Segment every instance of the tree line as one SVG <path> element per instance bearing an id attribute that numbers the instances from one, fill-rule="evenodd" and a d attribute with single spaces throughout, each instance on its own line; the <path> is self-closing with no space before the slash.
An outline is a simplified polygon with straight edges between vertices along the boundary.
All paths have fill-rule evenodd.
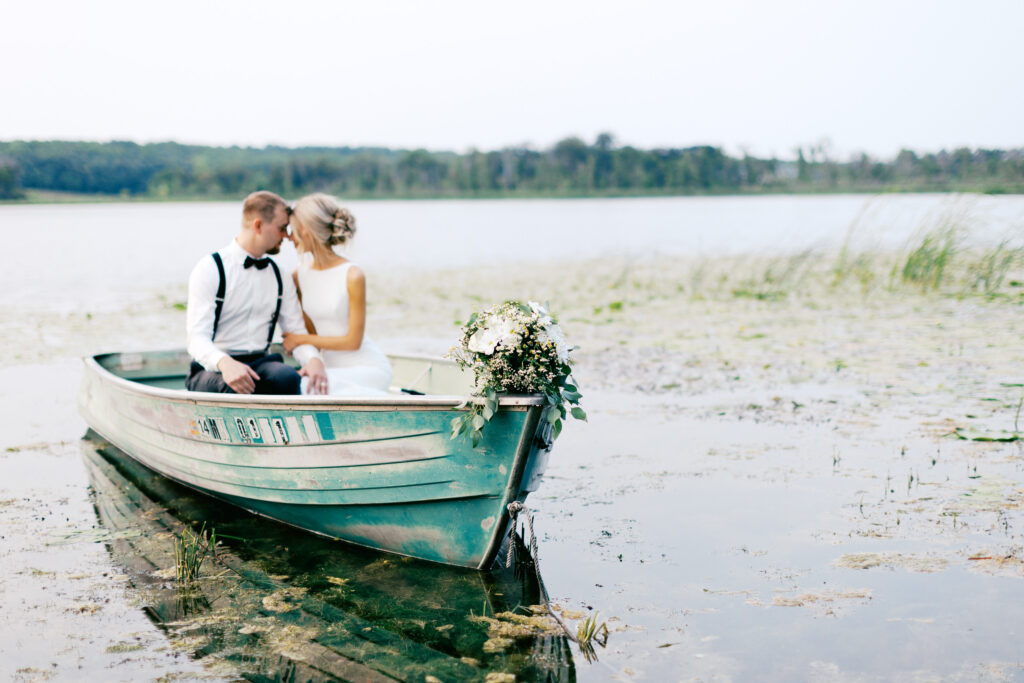
<path id="1" fill-rule="evenodd" d="M 920 154 L 904 149 L 894 159 L 880 160 L 864 154 L 843 161 L 835 160 L 822 145 L 796 149 L 792 160 L 729 155 L 714 146 L 644 149 L 618 144 L 610 134 L 600 134 L 591 144 L 575 136 L 564 139 L 546 150 L 518 147 L 461 153 L 367 147 L 216 147 L 163 143 L 44 141 L 0 142 L 0 199 L 18 199 L 34 191 L 154 198 L 238 198 L 258 187 L 289 197 L 320 190 L 349 198 L 426 197 L 582 196 L 720 194 L 780 192 L 935 191 L 1024 192 L 1024 149 L 998 150 L 968 148 Z"/>

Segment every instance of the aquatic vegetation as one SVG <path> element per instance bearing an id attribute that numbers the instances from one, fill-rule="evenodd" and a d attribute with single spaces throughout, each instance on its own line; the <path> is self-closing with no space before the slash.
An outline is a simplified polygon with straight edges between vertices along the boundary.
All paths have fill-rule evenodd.
<path id="1" fill-rule="evenodd" d="M 1024 248 L 1012 248 L 1008 240 L 1003 240 L 993 248 L 981 252 L 978 258 L 968 263 L 965 285 L 972 290 L 979 290 L 987 294 L 994 293 L 1001 288 L 1009 272 L 1015 267 L 1024 263 Z"/>
<path id="2" fill-rule="evenodd" d="M 492 653 L 505 651 L 512 647 L 517 640 L 530 639 L 540 636 L 551 636 L 559 634 L 561 627 L 552 617 L 546 614 L 540 615 L 524 615 L 511 612 L 502 612 L 493 617 L 472 615 L 467 619 L 471 622 L 487 625 L 487 640 L 483 646 L 484 651 Z M 542 606 L 540 610 L 545 611 Z"/>
<path id="3" fill-rule="evenodd" d="M 802 607 L 822 604 L 827 605 L 840 601 L 861 600 L 870 600 L 873 594 L 867 589 L 853 589 L 851 590 L 830 590 L 802 593 L 794 595 L 775 595 L 772 600 L 772 606 L 781 607 Z"/>
<path id="4" fill-rule="evenodd" d="M 606 622 L 598 622 L 599 613 L 595 612 L 577 624 L 576 640 L 585 656 L 589 659 L 594 656 L 594 644 L 605 646 L 609 635 L 609 631 Z"/>
<path id="5" fill-rule="evenodd" d="M 208 556 L 216 557 L 216 551 L 217 539 L 215 530 L 208 534 L 204 523 L 197 534 L 188 527 L 184 527 L 181 534 L 176 540 L 174 545 L 176 576 L 178 582 L 185 585 L 193 583 L 199 579 L 201 569 Z"/>
<path id="6" fill-rule="evenodd" d="M 1015 426 L 1014 431 L 1002 430 L 985 430 L 957 427 L 954 431 L 955 436 L 961 440 L 965 440 L 983 442 L 1002 442 L 1006 443 L 1013 442 L 1020 440 L 1022 436 Z"/>
<path id="7" fill-rule="evenodd" d="M 121 643 L 109 646 L 104 650 L 109 653 L 122 653 L 136 651 L 144 649 L 145 645 L 138 643 Z"/>
<path id="8" fill-rule="evenodd" d="M 908 254 L 902 268 L 900 275 L 903 282 L 919 285 L 924 292 L 930 289 L 938 289 L 957 249 L 958 237 L 956 230 L 950 227 L 944 227 L 925 234 L 920 244 Z"/>
<path id="9" fill-rule="evenodd" d="M 489 672 L 485 678 L 485 683 L 516 683 L 516 677 L 514 674 L 501 672 Z"/>
<path id="10" fill-rule="evenodd" d="M 845 283 L 848 279 L 853 278 L 859 283 L 862 293 L 867 293 L 871 286 L 876 280 L 876 270 L 878 266 L 879 254 L 867 249 L 856 249 L 854 245 L 854 238 L 859 228 L 863 213 L 862 209 L 862 214 L 857 217 L 852 224 L 831 268 L 831 288 L 836 288 Z"/>
<path id="11" fill-rule="evenodd" d="M 262 598 L 262 605 L 264 609 L 271 612 L 280 613 L 292 611 L 300 608 L 302 601 L 308 589 L 299 587 L 289 587 L 282 589 Z"/>
<path id="12" fill-rule="evenodd" d="M 814 250 L 809 249 L 798 253 L 769 259 L 765 261 L 754 261 L 753 272 L 742 278 L 738 286 L 731 291 L 734 298 L 748 298 L 766 301 L 778 301 L 803 288 L 803 284 L 814 266 L 816 254 Z"/>
<path id="13" fill-rule="evenodd" d="M 1014 432 L 1020 434 L 1019 420 L 1021 412 L 1021 408 L 1024 407 L 1024 390 L 1022 390 L 1021 399 L 1019 400 L 1015 415 L 1014 422 Z"/>
<path id="14" fill-rule="evenodd" d="M 1014 576 L 1024 576 L 1024 547 L 1016 544 L 996 550 L 981 550 L 970 555 L 967 559 L 972 570 L 993 574 L 1000 574 Z"/>
<path id="15" fill-rule="evenodd" d="M 851 553 L 845 554 L 836 559 L 833 564 L 838 567 L 861 570 L 879 567 L 895 568 L 900 567 L 912 572 L 920 572 L 927 573 L 945 570 L 949 563 L 946 558 L 922 555 L 911 555 L 892 552 L 866 552 L 864 553 Z"/>

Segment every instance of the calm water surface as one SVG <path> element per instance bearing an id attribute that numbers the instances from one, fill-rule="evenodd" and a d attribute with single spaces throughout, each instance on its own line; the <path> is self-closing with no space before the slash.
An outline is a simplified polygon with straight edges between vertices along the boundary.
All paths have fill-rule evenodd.
<path id="1" fill-rule="evenodd" d="M 936 443 L 910 418 L 879 430 L 893 440 L 838 434 L 829 422 L 797 424 L 669 417 L 667 398 L 635 393 L 587 392 L 589 423 L 565 430 L 542 488 L 529 501 L 538 518 L 541 574 L 549 591 L 566 608 L 608 617 L 613 637 L 592 663 L 559 636 L 522 638 L 504 652 L 485 651 L 486 629 L 475 617 L 536 602 L 538 586 L 501 573 L 487 576 L 407 562 L 298 535 L 226 509 L 84 444 L 84 457 L 59 463 L 87 471 L 97 530 L 107 535 L 110 562 L 133 578 L 150 618 L 194 656 L 232 660 L 255 677 L 299 680 L 304 670 L 259 644 L 283 634 L 260 630 L 269 617 L 261 598 L 295 589 L 312 601 L 287 615 L 299 629 L 284 647 L 324 647 L 404 679 L 445 671 L 440 680 L 480 680 L 485 672 L 516 672 L 521 680 L 1023 680 L 1024 583 L 1018 574 L 979 574 L 964 558 L 990 547 L 992 554 L 1019 545 L 1023 508 L 966 508 L 955 517 L 937 513 L 936 535 L 901 537 L 909 516 L 931 516 L 940 485 L 971 492 L 981 474 L 1011 491 L 1020 490 L 1024 455 L 1020 450 L 985 460 L 960 441 Z M 940 215 L 964 222 L 977 242 L 1023 239 L 1024 197 L 825 196 L 531 201 L 359 202 L 352 205 L 360 223 L 355 257 L 369 269 L 423 268 L 582 259 L 609 254 L 666 252 L 701 255 L 836 248 L 854 228 L 855 239 L 882 247 L 898 247 Z M 5 311 L 119 310 L 126 302 L 148 299 L 162 287 L 180 291 L 196 258 L 230 241 L 238 226 L 237 203 L 0 206 L 0 228 L 8 241 L 0 281 L 8 294 Z M 79 362 L 56 357 L 45 365 L 14 365 L 1 372 L 8 420 L 0 446 L 21 452 L 24 475 L 0 483 L 3 521 L 46 473 L 32 469 L 31 448 L 56 454 L 85 431 L 73 405 Z M 251 586 L 184 601 L 154 574 L 169 552 L 154 526 L 170 517 L 185 522 L 209 520 L 231 538 L 226 545 L 238 562 L 263 572 Z M 835 564 L 839 555 L 868 551 L 953 559 L 945 571 L 915 571 L 897 565 L 855 571 Z M 928 481 L 905 505 L 889 501 L 888 473 L 903 478 L 910 467 Z M 863 510 L 892 508 L 894 522 L 882 537 L 864 536 Z M 72 567 L 83 542 L 43 547 L 39 554 L 59 555 Z M 38 664 L 0 639 L 0 675 L 7 655 Z M 47 621 L 45 593 L 28 634 Z M 6 624 L 21 633 L 21 615 L 9 612 Z M 280 258 L 287 268 L 295 256 L 288 245 Z M 74 334 L 57 322 L 52 335 Z M 825 384 L 819 402 L 833 398 Z"/>
<path id="2" fill-rule="evenodd" d="M 945 216 L 969 227 L 975 239 L 991 242 L 1009 236 L 1019 240 L 1024 198 L 934 195 L 842 195 L 544 200 L 473 200 L 351 202 L 359 230 L 350 255 L 368 269 L 464 267 L 473 265 L 591 258 L 609 254 L 654 252 L 703 256 L 835 248 L 842 243 L 853 228 L 860 243 L 896 248 L 922 228 Z M 236 234 L 240 218 L 238 202 L 219 203 L 112 204 L 0 206 L 0 231 L 7 242 L 0 284 L 6 292 L 18 292 L 26 306 L 68 310 L 84 307 L 115 307 L 158 288 L 183 284 L 199 256 L 222 247 Z M 288 269 L 294 266 L 295 252 L 287 243 L 278 259 Z"/>

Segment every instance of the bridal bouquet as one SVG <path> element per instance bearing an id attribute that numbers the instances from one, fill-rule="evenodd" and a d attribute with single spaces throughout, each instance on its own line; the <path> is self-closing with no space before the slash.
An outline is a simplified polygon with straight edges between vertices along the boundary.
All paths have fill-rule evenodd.
<path id="1" fill-rule="evenodd" d="M 542 418 L 550 427 L 550 441 L 545 437 L 547 447 L 559 435 L 569 404 L 572 417 L 585 421 L 586 416 L 579 404 L 581 397 L 578 388 L 571 380 L 572 364 L 569 347 L 557 323 L 544 307 L 535 302 L 508 301 L 480 313 L 473 314 L 464 327 L 462 338 L 449 355 L 463 368 L 471 368 L 475 376 L 476 400 L 465 413 L 452 420 L 452 439 L 467 432 L 475 448 L 479 442 L 483 428 L 498 409 L 498 393 L 542 393 L 546 399 Z"/>

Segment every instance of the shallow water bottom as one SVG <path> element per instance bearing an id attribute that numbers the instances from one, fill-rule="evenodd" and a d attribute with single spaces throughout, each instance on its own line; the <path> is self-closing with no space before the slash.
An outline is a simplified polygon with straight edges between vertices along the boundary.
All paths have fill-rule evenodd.
<path id="1" fill-rule="evenodd" d="M 0 678 L 73 679 L 81 672 L 131 680 L 142 670 L 231 681 L 264 659 L 280 679 L 295 672 L 279 652 L 305 653 L 324 623 L 276 631 L 263 603 L 287 608 L 294 588 L 348 615 L 415 644 L 410 666 L 441 658 L 471 680 L 512 673 L 520 680 L 984 680 L 1024 680 L 1021 639 L 1024 622 L 1024 449 L 1020 443 L 960 440 L 1016 433 L 1023 399 L 1020 297 L 987 300 L 877 291 L 866 295 L 824 288 L 768 302 L 720 294 L 694 298 L 672 263 L 600 263 L 567 266 L 548 282 L 535 283 L 537 272 L 455 274 L 444 290 L 394 286 L 395 302 L 377 309 L 375 339 L 401 340 L 403 349 L 442 354 L 473 302 L 560 292 L 565 330 L 581 348 L 578 373 L 590 422 L 566 424 L 540 489 L 528 501 L 539 537 L 539 566 L 545 585 L 571 627 L 595 611 L 611 632 L 593 661 L 559 637 L 527 633 L 503 650 L 488 623 L 473 620 L 507 606 L 504 591 L 441 568 L 417 567 L 343 546 L 282 542 L 265 522 L 203 507 L 174 494 L 148 510 L 171 525 L 210 520 L 248 541 L 224 541 L 233 556 L 278 579 L 272 591 L 235 594 L 256 616 L 193 628 L 198 614 L 189 612 L 172 627 L 153 614 L 174 593 L 173 582 L 137 558 L 167 558 L 169 535 L 140 552 L 139 537 L 116 537 L 101 510 L 79 442 L 86 428 L 73 409 L 78 362 L 67 358 L 101 346 L 123 327 L 124 348 L 153 348 L 181 332 L 180 311 L 151 309 L 152 325 L 128 314 L 52 321 L 20 365 L 0 367 L 0 384 L 20 388 L 0 396 L 7 422 L 1 435 L 0 512 L 0 598 L 17 608 L 0 613 Z M 362 642 L 331 633 L 329 647 L 366 659 Z"/>
<path id="2" fill-rule="evenodd" d="M 606 660 L 641 677 L 755 680 L 1024 680 L 1024 659 L 1019 644 L 1024 631 L 1024 567 L 1021 544 L 1024 458 L 1019 447 L 913 437 L 913 426 L 894 419 L 870 430 L 837 423 L 798 425 L 756 420 L 670 418 L 637 400 L 627 403 L 601 396 L 602 410 L 591 406 L 592 424 L 568 434 L 560 447 L 569 452 L 533 503 L 543 517 L 559 520 L 544 535 L 543 575 L 552 586 L 572 585 L 575 601 L 622 617 L 628 627 L 615 635 Z M 594 569 L 586 572 L 567 559 L 586 556 Z"/>
<path id="3" fill-rule="evenodd" d="M 896 418 L 854 429 L 845 420 L 786 424 L 776 419 L 696 418 L 673 409 L 669 399 L 627 401 L 612 392 L 593 392 L 589 398 L 590 423 L 566 431 L 541 490 L 528 500 L 539 537 L 538 568 L 555 603 L 577 619 L 597 611 L 610 628 L 608 643 L 591 662 L 561 639 L 553 665 L 541 669 L 550 680 L 663 679 L 736 680 L 1023 680 L 1019 645 L 1024 627 L 1024 571 L 1019 530 L 1024 519 L 1023 457 L 1017 444 L 985 444 L 920 436 Z M 113 669 L 132 679 L 138 671 L 166 670 L 180 676 L 226 677 L 276 652 L 250 643 L 245 656 L 218 657 L 209 637 L 188 641 L 189 630 L 165 635 L 142 615 L 167 596 L 167 580 L 152 586 L 152 566 L 140 571 L 132 534 L 98 515 L 97 483 L 85 478 L 87 442 L 19 448 L 0 457 L 5 567 L 19 567 L 0 584 L 6 596 L 19 595 L 19 610 L 7 613 L 0 634 L 7 665 L 27 679 Z M 481 589 L 475 576 L 311 538 L 285 543 L 273 524 L 244 514 L 213 511 L 205 497 L 185 491 L 162 499 L 154 515 L 169 512 L 185 523 L 206 520 L 226 534 L 249 539 L 232 549 L 284 582 L 260 598 L 291 587 L 307 590 L 369 623 L 425 648 L 476 661 L 468 676 L 509 672 L 536 681 L 538 653 L 552 648 L 550 639 L 525 638 L 510 652 L 484 654 L 487 628 L 471 618 L 522 606 L 523 599 L 493 601 L 501 589 Z M 231 617 L 246 625 L 268 616 L 249 613 Z M 289 648 L 315 637 L 290 633 Z M 69 644 L 56 653 L 50 644 L 55 638 Z M 170 533 L 159 550 L 167 556 Z"/>

